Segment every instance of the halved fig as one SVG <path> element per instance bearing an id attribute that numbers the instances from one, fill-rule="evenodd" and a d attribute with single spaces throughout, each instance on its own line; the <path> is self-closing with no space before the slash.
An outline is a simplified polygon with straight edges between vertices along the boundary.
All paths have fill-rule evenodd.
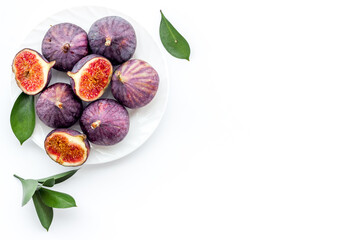
<path id="1" fill-rule="evenodd" d="M 35 95 L 42 91 L 49 83 L 52 75 L 51 70 L 55 63 L 55 61 L 48 62 L 41 54 L 34 50 L 26 48 L 16 54 L 12 64 L 12 70 L 14 73 L 16 82 L 20 89 L 25 93 L 29 95 Z"/>
<path id="2" fill-rule="evenodd" d="M 90 145 L 85 135 L 75 130 L 69 129 L 53 129 L 47 136 L 44 142 L 44 147 L 46 152 L 50 158 L 61 165 L 66 166 L 79 166 L 83 164 L 87 160 L 90 150 Z"/>
<path id="3" fill-rule="evenodd" d="M 88 35 L 89 43 L 91 49 L 93 53 L 101 55 L 107 58 L 115 64 L 118 64 L 126 61 L 130 59 L 134 53 L 137 45 L 136 36 L 135 31 L 132 25 L 126 20 L 118 16 L 109 16 L 99 19 L 94 22 L 90 28 Z"/>
<path id="4" fill-rule="evenodd" d="M 79 60 L 84 57 L 88 54 L 88 42 L 87 33 L 80 27 L 74 24 L 70 23 L 61 23 L 52 26 L 47 32 L 44 37 L 42 43 L 42 53 L 45 58 L 50 61 L 55 60 L 56 62 L 54 68 L 60 71 L 70 71 Z"/>
<path id="5" fill-rule="evenodd" d="M 82 111 L 82 103 L 80 99 L 74 94 L 70 85 L 65 83 L 55 83 L 44 90 L 40 95 L 36 103 L 36 112 L 40 120 L 50 127 L 55 128 L 66 128 L 71 126 L 80 118 Z"/>
<path id="6" fill-rule="evenodd" d="M 155 69 L 151 65 L 146 62 L 142 60 L 136 59 L 131 59 L 120 66 L 115 70 L 112 78 L 111 88 L 113 96 L 117 100 L 123 105 L 129 108 L 137 108 L 142 107 L 148 104 L 154 97 L 157 91 L 159 83 L 159 76 Z"/>
<path id="7" fill-rule="evenodd" d="M 83 58 L 78 62 L 75 65 L 72 71 L 67 73 L 71 78 L 70 82 L 74 92 L 81 100 L 88 102 L 93 101 L 101 97 L 108 86 L 111 80 L 113 69 L 111 62 L 107 59 L 99 55 L 92 54 Z"/>
<path id="8" fill-rule="evenodd" d="M 93 102 L 87 106 L 84 110 L 79 122 L 82 130 L 87 136 L 90 142 L 99 145 L 104 145 L 106 146 L 113 145 L 119 142 L 124 139 L 127 134 L 129 130 L 129 115 L 125 107 L 121 105 L 116 101 L 112 99 L 100 99 L 94 102 Z"/>

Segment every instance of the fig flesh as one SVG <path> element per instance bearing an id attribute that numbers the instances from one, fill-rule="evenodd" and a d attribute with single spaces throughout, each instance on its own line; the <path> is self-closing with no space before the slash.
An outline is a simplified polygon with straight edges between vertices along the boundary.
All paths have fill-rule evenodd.
<path id="1" fill-rule="evenodd" d="M 82 130 L 87 136 L 89 141 L 95 144 L 108 146 L 113 145 L 119 142 L 124 139 L 127 134 L 129 130 L 129 115 L 126 109 L 116 101 L 112 99 L 100 99 L 96 101 L 89 104 L 84 110 L 79 122 Z"/>
<path id="2" fill-rule="evenodd" d="M 40 120 L 50 127 L 55 128 L 66 128 L 71 126 L 80 118 L 82 111 L 82 103 L 80 99 L 75 95 L 70 85 L 65 83 L 55 83 L 44 90 L 40 95 L 37 101 L 36 106 L 36 112 Z"/>
<path id="3" fill-rule="evenodd" d="M 74 92 L 81 100 L 88 102 L 93 101 L 101 97 L 106 89 L 110 83 L 113 71 L 112 63 L 107 59 L 99 55 L 92 54 L 83 58 L 78 62 L 75 65 L 72 71 L 67 73 L 71 78 L 70 82 Z"/>
<path id="4" fill-rule="evenodd" d="M 101 55 L 109 59 L 112 63 L 117 64 L 122 63 L 130 59 L 134 53 L 137 45 L 136 40 L 136 36 L 135 31 L 131 24 L 126 20 L 118 16 L 109 16 L 100 19 L 94 22 L 90 28 L 88 35 L 89 43 L 91 49 L 93 53 Z"/>
<path id="5" fill-rule="evenodd" d="M 159 83 L 159 76 L 155 69 L 151 65 L 146 62 L 142 60 L 136 59 L 132 59 L 117 67 L 112 77 L 111 88 L 113 96 L 117 100 L 123 105 L 129 108 L 137 108 L 142 107 L 148 104 L 154 97 L 157 91 Z"/>
<path id="6" fill-rule="evenodd" d="M 74 24 L 70 23 L 61 23 L 53 26 L 48 30 L 43 39 L 42 44 L 42 53 L 46 59 L 50 61 L 55 60 L 56 62 L 54 68 L 60 71 L 70 71 L 79 60 L 84 57 L 88 54 L 88 44 L 87 33 L 80 27 Z"/>
<path id="7" fill-rule="evenodd" d="M 12 64 L 12 70 L 14 73 L 16 82 L 20 89 L 25 93 L 29 95 L 35 95 L 42 91 L 49 83 L 52 75 L 52 68 L 56 62 L 54 61 L 48 62 L 41 54 L 36 51 L 31 49 L 25 48 L 16 54 Z"/>
<path id="8" fill-rule="evenodd" d="M 66 166 L 79 166 L 83 164 L 87 160 L 90 150 L 90 145 L 85 135 L 75 130 L 69 129 L 53 129 L 47 136 L 44 142 L 44 147 L 46 152 L 50 158 L 61 165 Z"/>

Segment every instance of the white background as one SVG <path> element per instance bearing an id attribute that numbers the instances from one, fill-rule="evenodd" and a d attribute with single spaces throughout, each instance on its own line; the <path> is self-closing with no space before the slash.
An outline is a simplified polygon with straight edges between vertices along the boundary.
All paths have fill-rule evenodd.
<path id="1" fill-rule="evenodd" d="M 360 239 L 360 185 L 360 113 L 360 6 L 357 1 L 279 1 L 196 1 L 192 0 L 112 1 L 31 1 L 10 1 L 0 8 L 1 83 L 0 96 L 1 111 L 0 218 L 0 239 L 172 239 L 348 239 Z M 51 161 L 42 150 L 30 141 L 20 146 L 10 129 L 9 117 L 13 102 L 10 97 L 11 61 L 26 35 L 47 16 L 69 7 L 87 4 L 112 7 L 131 17 L 148 30 L 159 44 L 160 9 L 189 42 L 191 47 L 190 62 L 173 58 L 164 51 L 169 68 L 171 89 L 167 109 L 158 129 L 142 147 L 125 158 L 104 165 L 85 165 L 73 178 L 53 188 L 73 195 L 77 202 L 78 208 L 54 211 L 54 219 L 49 232 L 43 229 L 38 221 L 32 202 L 21 208 L 22 189 L 19 181 L 11 175 L 15 173 L 25 178 L 38 178 L 69 170 Z"/>

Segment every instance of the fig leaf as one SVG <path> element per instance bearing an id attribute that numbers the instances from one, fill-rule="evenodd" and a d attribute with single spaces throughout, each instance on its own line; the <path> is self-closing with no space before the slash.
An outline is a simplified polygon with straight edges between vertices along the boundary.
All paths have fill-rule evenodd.
<path id="1" fill-rule="evenodd" d="M 41 198 L 40 193 L 39 191 L 36 191 L 32 198 L 34 203 L 35 208 L 39 219 L 43 227 L 48 231 L 50 226 L 52 222 L 53 216 L 53 208 L 50 207 L 45 204 L 44 203 Z"/>
<path id="2" fill-rule="evenodd" d="M 10 121 L 12 130 L 19 141 L 21 145 L 29 138 L 30 138 L 34 130 L 35 126 L 35 116 L 34 97 L 26 94 L 22 92 L 18 97 L 15 102 L 12 109 L 10 117 Z"/>
<path id="3" fill-rule="evenodd" d="M 17 178 L 18 178 L 22 184 L 23 189 L 23 193 L 22 206 L 26 205 L 30 199 L 31 199 L 35 192 L 37 188 L 38 184 L 39 183 L 35 180 L 31 179 L 24 179 L 16 175 L 13 176 Z"/>
<path id="4" fill-rule="evenodd" d="M 52 179 L 54 179 L 56 184 L 60 183 L 66 180 L 75 174 L 79 169 L 74 169 L 76 170 L 72 170 L 58 174 L 45 178 L 40 179 L 36 180 L 40 183 L 44 184 L 47 180 Z"/>
<path id="5" fill-rule="evenodd" d="M 55 185 L 55 179 L 53 178 L 49 178 L 41 184 L 43 185 L 41 186 L 52 187 Z"/>
<path id="6" fill-rule="evenodd" d="M 67 194 L 59 192 L 44 188 L 40 188 L 39 191 L 40 195 L 42 200 L 47 206 L 55 208 L 65 208 L 76 207 L 76 204 L 74 198 Z"/>
<path id="7" fill-rule="evenodd" d="M 166 50 L 173 56 L 177 58 L 190 60 L 189 59 L 190 55 L 190 47 L 188 43 L 185 39 L 173 26 L 166 18 L 160 9 L 161 17 L 160 28 L 159 32 L 161 41 Z"/>

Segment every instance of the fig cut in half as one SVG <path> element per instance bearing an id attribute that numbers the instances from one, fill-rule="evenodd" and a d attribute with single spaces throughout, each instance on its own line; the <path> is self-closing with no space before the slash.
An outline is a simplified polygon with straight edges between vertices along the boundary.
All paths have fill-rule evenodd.
<path id="1" fill-rule="evenodd" d="M 51 72 L 54 65 L 55 61 L 48 62 L 41 54 L 36 51 L 31 49 L 25 48 L 16 54 L 12 64 L 12 70 L 15 75 L 15 79 L 17 84 L 22 91 L 26 94 L 31 95 L 35 95 L 42 91 L 49 83 L 51 78 Z"/>
<path id="2" fill-rule="evenodd" d="M 69 129 L 55 129 L 47 135 L 44 143 L 44 147 L 49 157 L 53 160 L 61 165 L 65 166 L 69 166 L 73 167 L 82 165 L 87 159 L 90 151 L 90 145 L 85 135 L 75 130 Z"/>
<path id="3" fill-rule="evenodd" d="M 88 102 L 96 100 L 101 97 L 108 86 L 111 80 L 113 69 L 111 62 L 107 59 L 98 55 L 92 54 L 83 58 L 78 62 L 75 65 L 72 71 L 67 73 L 70 78 L 71 85 L 75 94 L 82 100 Z"/>

